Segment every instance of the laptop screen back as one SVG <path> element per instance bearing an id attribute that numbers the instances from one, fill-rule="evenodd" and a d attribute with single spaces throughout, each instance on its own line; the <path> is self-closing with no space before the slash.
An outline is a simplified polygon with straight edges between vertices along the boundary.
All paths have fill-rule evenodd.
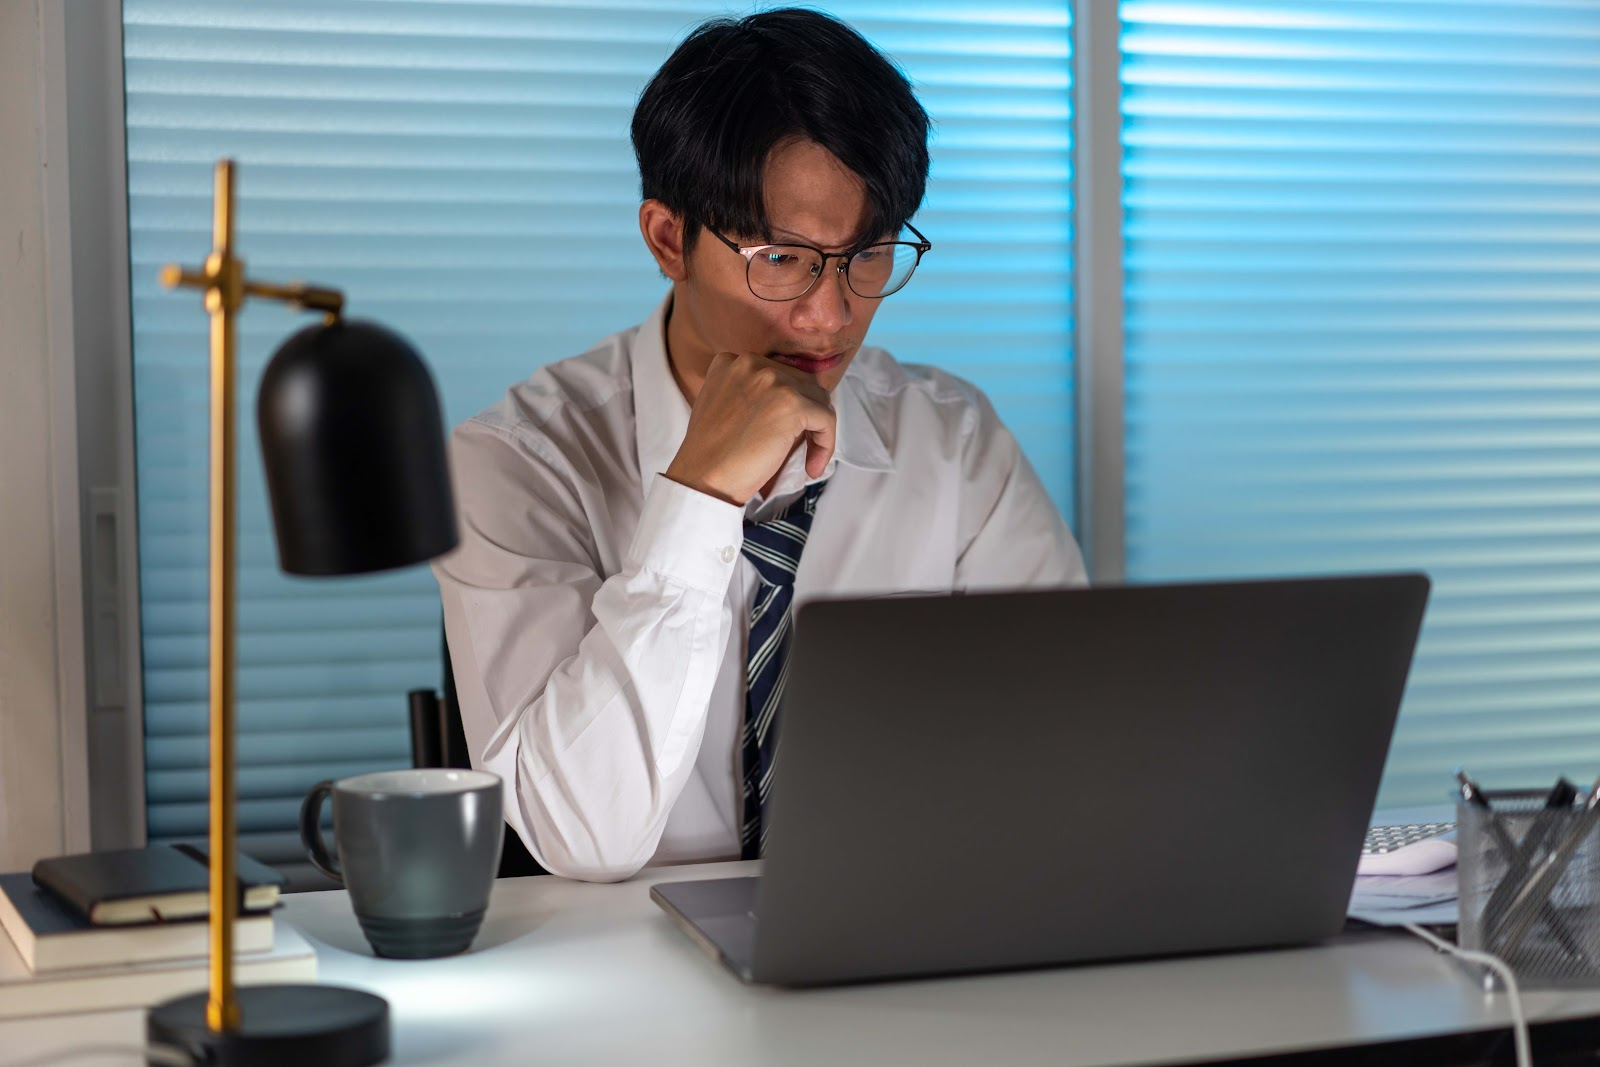
<path id="1" fill-rule="evenodd" d="M 1227 949 L 1313 940 L 1339 931 L 1426 602 L 1427 578 L 1409 574 L 806 604 L 797 616 L 755 941 L 754 976 L 760 981 L 799 984 Z"/>

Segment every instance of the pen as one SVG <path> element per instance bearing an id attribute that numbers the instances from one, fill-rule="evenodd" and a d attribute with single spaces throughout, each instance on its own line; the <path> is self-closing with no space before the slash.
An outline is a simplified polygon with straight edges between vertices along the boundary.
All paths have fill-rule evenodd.
<path id="1" fill-rule="evenodd" d="M 1519 850 L 1500 821 L 1496 818 L 1485 794 L 1461 767 L 1455 771 L 1463 801 L 1483 812 L 1481 817 L 1496 847 L 1506 858 L 1508 870 L 1486 903 L 1482 913 L 1484 946 L 1492 946 L 1503 909 L 1519 885 L 1525 870 L 1518 871 Z"/>
<path id="2" fill-rule="evenodd" d="M 1538 849 L 1559 824 L 1563 813 L 1570 814 L 1579 790 L 1563 775 L 1557 780 L 1546 800 L 1544 810 L 1535 818 L 1525 855 L 1529 864 L 1536 862 Z M 1553 932 L 1564 950 L 1590 974 L 1600 972 L 1600 968 L 1578 940 L 1555 913 L 1555 909 L 1547 902 L 1542 912 L 1549 915 Z"/>
<path id="3" fill-rule="evenodd" d="M 1500 936 L 1497 928 L 1503 920 L 1509 904 L 1528 876 L 1530 868 L 1539 861 L 1542 846 L 1559 824 L 1563 813 L 1570 813 L 1578 790 L 1565 776 L 1559 778 L 1548 794 L 1540 811 L 1533 815 L 1529 828 L 1515 854 L 1508 857 L 1508 868 L 1483 909 L 1484 944 L 1492 947 Z M 1587 971 L 1596 971 L 1595 963 L 1547 900 L 1540 908 L 1540 915 L 1546 920 L 1562 950 Z"/>
<path id="4" fill-rule="evenodd" d="M 1460 784 L 1460 791 L 1463 800 L 1485 811 L 1490 811 L 1490 805 L 1487 798 L 1473 780 L 1468 776 L 1463 768 L 1457 767 L 1455 771 L 1455 776 Z"/>
<path id="5" fill-rule="evenodd" d="M 1562 776 L 1547 796 L 1542 811 L 1534 817 L 1520 847 L 1514 845 L 1497 820 L 1496 844 L 1506 855 L 1508 870 L 1490 897 L 1484 909 L 1486 931 L 1485 944 L 1493 940 L 1488 930 L 1518 887 L 1530 864 L 1535 861 L 1540 846 L 1553 827 L 1556 818 L 1550 813 L 1562 809 L 1569 809 L 1577 791 L 1566 778 Z M 1463 783 L 1463 796 L 1470 789 L 1477 804 L 1487 810 L 1487 800 L 1463 772 L 1457 772 Z"/>
<path id="6" fill-rule="evenodd" d="M 1579 846 L 1592 830 L 1600 814 L 1600 781 L 1596 781 L 1574 825 L 1536 868 L 1533 874 L 1524 880 L 1519 892 L 1507 907 L 1501 955 L 1510 955 L 1516 951 L 1537 917 L 1548 909 L 1550 895 Z"/>
<path id="7" fill-rule="evenodd" d="M 1495 818 L 1489 800 L 1484 793 L 1462 768 L 1457 768 L 1455 775 L 1460 783 L 1462 799 L 1483 812 L 1489 833 L 1494 837 L 1496 846 L 1506 855 L 1508 862 L 1514 862 L 1518 852 L 1516 844 L 1511 838 L 1499 819 Z"/>
<path id="8" fill-rule="evenodd" d="M 1534 818 L 1523 845 L 1522 856 L 1529 864 L 1535 862 L 1539 848 L 1554 829 L 1560 818 L 1559 813 L 1570 810 L 1577 795 L 1576 787 L 1564 776 L 1559 778 L 1547 796 L 1542 810 Z"/>

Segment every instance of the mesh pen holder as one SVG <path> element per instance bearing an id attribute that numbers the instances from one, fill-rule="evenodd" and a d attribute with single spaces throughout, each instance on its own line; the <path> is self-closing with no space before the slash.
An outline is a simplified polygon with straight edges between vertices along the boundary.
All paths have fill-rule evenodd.
<path id="1" fill-rule="evenodd" d="M 1546 809 L 1543 791 L 1502 791 L 1485 794 L 1493 810 L 1458 800 L 1459 941 L 1463 948 L 1497 954 L 1513 969 L 1522 985 L 1531 988 L 1600 986 L 1600 823 L 1588 818 L 1580 807 Z M 1570 855 L 1546 870 L 1546 859 L 1570 845 Z"/>

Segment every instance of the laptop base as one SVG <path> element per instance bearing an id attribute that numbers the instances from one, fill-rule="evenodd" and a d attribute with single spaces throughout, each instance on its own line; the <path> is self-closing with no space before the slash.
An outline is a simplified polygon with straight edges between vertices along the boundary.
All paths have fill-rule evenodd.
<path id="1" fill-rule="evenodd" d="M 755 914 L 759 877 L 747 877 L 662 883 L 651 886 L 650 897 L 666 911 L 702 950 L 747 982 L 753 982 L 753 954 L 756 927 Z"/>

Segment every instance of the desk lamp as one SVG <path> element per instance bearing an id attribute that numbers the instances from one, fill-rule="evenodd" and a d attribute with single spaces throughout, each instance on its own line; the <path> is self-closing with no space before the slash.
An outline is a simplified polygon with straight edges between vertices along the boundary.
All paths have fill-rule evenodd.
<path id="1" fill-rule="evenodd" d="M 209 991 L 171 1000 L 152 1008 L 146 1020 L 149 1045 L 177 1047 L 202 1063 L 243 1067 L 362 1067 L 388 1058 L 389 1005 L 371 993 L 329 985 L 233 985 L 233 939 L 240 894 L 236 874 L 235 708 L 236 537 L 235 432 L 236 316 L 247 297 L 264 297 L 323 314 L 324 322 L 295 333 L 273 354 L 258 393 L 258 419 L 281 568 L 290 573 L 316 575 L 358 574 L 425 561 L 454 547 L 457 539 L 437 393 L 422 359 L 400 337 L 377 325 L 342 320 L 343 296 L 334 290 L 298 284 L 280 285 L 248 279 L 235 250 L 235 164 L 224 158 L 214 169 L 214 249 L 199 271 L 166 266 L 162 284 L 201 289 L 210 318 L 210 414 Z"/>

